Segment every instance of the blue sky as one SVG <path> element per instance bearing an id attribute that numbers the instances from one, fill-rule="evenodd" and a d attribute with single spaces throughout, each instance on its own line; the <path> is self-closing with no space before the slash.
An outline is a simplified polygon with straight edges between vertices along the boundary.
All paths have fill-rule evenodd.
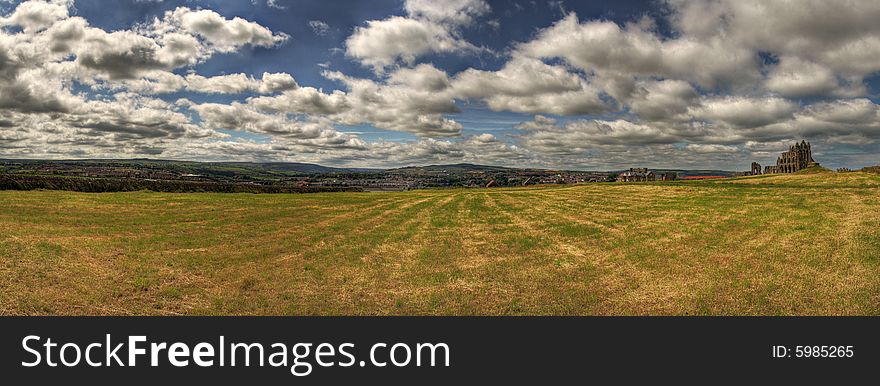
<path id="1" fill-rule="evenodd" d="M 0 53 L 11 60 L 10 72 L 0 79 L 0 147 L 0 155 L 11 157 L 142 157 L 206 160 L 300 161 L 345 166 L 387 166 L 462 162 L 578 169 L 615 169 L 633 166 L 744 169 L 754 160 L 768 165 L 794 141 L 810 140 L 821 163 L 831 167 L 876 164 L 880 126 L 877 92 L 880 82 L 880 29 L 871 17 L 880 15 L 876 2 L 860 1 L 843 10 L 827 2 L 808 0 L 798 5 L 752 1 L 495 1 L 473 0 L 312 1 L 32 0 L 0 2 L 3 17 Z M 831 23 L 826 16 L 833 9 L 838 17 Z M 25 95 L 7 101 L 3 95 Z"/>
<path id="2" fill-rule="evenodd" d="M 373 71 L 344 56 L 345 40 L 357 26 L 361 26 L 365 21 L 406 14 L 401 1 L 308 1 L 278 0 L 274 8 L 263 1 L 150 1 L 124 0 L 109 8 L 106 1 L 76 1 L 76 14 L 85 17 L 94 25 L 109 30 L 125 29 L 135 23 L 148 21 L 180 6 L 197 6 L 213 10 L 228 18 L 241 17 L 292 36 L 288 43 L 274 48 L 246 48 L 235 53 L 215 56 L 210 60 L 193 67 L 196 72 L 206 76 L 236 73 L 260 74 L 264 72 L 286 72 L 294 74 L 299 83 L 327 90 L 340 89 L 340 83 L 323 78 L 321 64 L 329 64 L 331 68 L 352 76 L 371 77 Z M 622 23 L 635 20 L 646 14 L 658 15 L 663 11 L 650 1 L 579 1 L 561 2 L 557 5 L 542 1 L 488 1 L 492 11 L 484 17 L 500 22 L 498 29 L 484 24 L 464 30 L 464 38 L 477 45 L 487 47 L 499 53 L 470 56 L 446 55 L 426 55 L 418 61 L 432 64 L 453 74 L 469 68 L 497 70 L 507 61 L 502 55 L 513 43 L 525 41 L 540 29 L 551 25 L 568 12 L 575 12 L 585 19 L 607 19 Z M 483 103 L 459 103 L 462 113 L 458 120 L 464 127 L 464 134 L 488 132 L 509 134 L 515 125 L 532 118 L 528 114 L 490 111 Z M 369 125 L 339 126 L 341 131 L 360 133 L 364 139 L 415 140 L 415 135 L 376 128 Z M 172 102 L 183 96 L 198 102 L 241 100 L 241 95 L 222 96 L 193 93 L 175 93 L 159 97 Z M 314 20 L 322 21 L 330 27 L 325 36 L 317 36 L 308 23 Z M 252 137 L 246 133 L 226 132 L 235 136 Z M 186 73 L 187 69 L 180 69 L 178 73 Z"/>

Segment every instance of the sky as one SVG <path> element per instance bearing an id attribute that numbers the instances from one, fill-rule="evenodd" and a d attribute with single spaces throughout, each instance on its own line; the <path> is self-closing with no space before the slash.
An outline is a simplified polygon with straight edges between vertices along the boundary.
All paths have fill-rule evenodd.
<path id="1" fill-rule="evenodd" d="M 352 167 L 392 167 L 463 162 L 505 166 L 617 171 L 629 167 L 748 170 L 752 161 L 773 165 L 780 152 L 802 139 L 812 143 L 814 158 L 824 166 L 856 168 L 880 164 L 880 2 L 873 0 L 713 0 L 595 1 L 373 0 L 369 1 L 211 0 L 0 0 L 0 158 L 148 158 L 207 161 L 288 161 Z"/>

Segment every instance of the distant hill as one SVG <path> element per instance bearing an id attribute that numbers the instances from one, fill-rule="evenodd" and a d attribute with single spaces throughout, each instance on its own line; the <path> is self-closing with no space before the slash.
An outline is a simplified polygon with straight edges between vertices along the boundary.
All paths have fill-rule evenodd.
<path id="1" fill-rule="evenodd" d="M 415 166 L 411 166 L 386 170 L 387 172 L 396 173 L 433 173 L 448 172 L 452 173 L 473 172 L 509 171 L 514 170 L 530 170 L 528 169 L 522 169 L 493 166 L 464 163 L 457 164 L 437 165 Z"/>
<path id="2" fill-rule="evenodd" d="M 100 159 L 78 160 L 39 160 L 17 159 L 0 159 L 0 164 L 47 165 L 53 164 L 58 165 L 98 167 L 111 167 L 152 168 L 196 174 L 263 174 L 267 173 L 271 174 L 275 172 L 283 174 L 320 174 L 343 173 L 380 172 L 384 169 L 348 168 L 338 168 L 306 163 L 284 162 L 208 162 L 144 159 Z"/>
<path id="3" fill-rule="evenodd" d="M 369 172 L 380 172 L 385 169 L 353 168 L 344 168 L 328 167 L 316 164 L 287 162 L 271 162 L 265 163 L 243 162 L 212 162 L 207 164 L 217 165 L 240 166 L 258 168 L 275 171 L 294 172 L 308 174 L 348 173 Z"/>
<path id="4" fill-rule="evenodd" d="M 39 160 L 17 159 L 0 159 L 0 166 L 12 164 L 27 165 L 55 165 L 101 167 L 123 167 L 157 169 L 199 175 L 222 175 L 226 176 L 243 175 L 259 176 L 331 174 L 338 173 L 374 173 L 413 174 L 429 174 L 448 173 L 453 174 L 481 172 L 543 171 L 547 172 L 560 171 L 575 171 L 570 169 L 517 168 L 466 163 L 411 166 L 390 169 L 374 168 L 356 168 L 330 167 L 316 164 L 291 162 L 207 162 L 145 159 L 100 159 L 78 160 Z M 702 170 L 664 169 L 648 168 L 656 173 L 675 172 L 680 176 L 702 176 L 711 175 L 732 176 L 734 172 L 719 170 Z M 615 171 L 594 173 L 618 173 L 626 170 Z"/>

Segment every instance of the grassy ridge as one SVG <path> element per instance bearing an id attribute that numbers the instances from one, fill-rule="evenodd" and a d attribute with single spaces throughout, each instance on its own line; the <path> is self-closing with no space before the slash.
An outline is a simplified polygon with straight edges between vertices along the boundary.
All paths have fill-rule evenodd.
<path id="1" fill-rule="evenodd" d="M 763 176 L 725 180 L 635 184 L 602 184 L 502 189 L 420 191 L 396 193 L 321 193 L 312 195 L 190 194 L 134 192 L 93 194 L 50 191 L 0 191 L 0 314 L 505 314 L 745 314 L 749 315 L 880 314 L 880 175 L 856 172 Z"/>

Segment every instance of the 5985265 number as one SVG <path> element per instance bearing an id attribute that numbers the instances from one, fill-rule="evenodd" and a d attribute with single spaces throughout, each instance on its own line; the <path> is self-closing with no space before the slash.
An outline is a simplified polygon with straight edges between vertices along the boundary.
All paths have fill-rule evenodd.
<path id="1" fill-rule="evenodd" d="M 850 358 L 854 356 L 853 346 L 799 346 L 801 345 L 795 347 L 794 353 L 796 358 Z"/>

